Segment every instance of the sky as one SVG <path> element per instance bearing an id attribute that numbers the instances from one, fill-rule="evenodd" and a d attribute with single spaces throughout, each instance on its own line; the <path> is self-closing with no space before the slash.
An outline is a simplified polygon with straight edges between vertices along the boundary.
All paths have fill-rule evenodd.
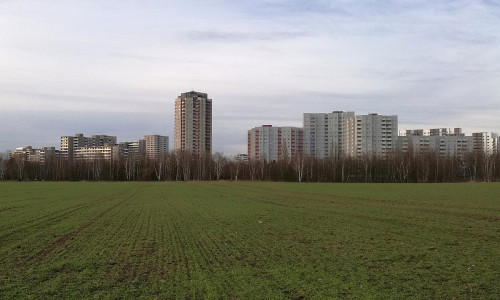
<path id="1" fill-rule="evenodd" d="M 500 132 L 500 3 L 496 0 L 402 1 L 300 1 L 264 0 L 242 1 L 152 1 L 0 0 L 0 152 L 22 146 L 60 146 L 60 136 L 82 133 L 86 135 L 105 134 L 117 136 L 119 141 L 136 141 L 148 134 L 169 135 L 172 150 L 174 125 L 174 101 L 181 93 L 193 90 L 206 93 L 213 102 L 213 151 L 227 154 L 246 153 L 247 130 L 265 124 L 276 126 L 302 126 L 302 113 L 309 112 L 354 111 L 358 114 L 375 113 L 398 116 L 400 130 L 417 128 L 462 127 L 466 133 L 482 131 Z"/>

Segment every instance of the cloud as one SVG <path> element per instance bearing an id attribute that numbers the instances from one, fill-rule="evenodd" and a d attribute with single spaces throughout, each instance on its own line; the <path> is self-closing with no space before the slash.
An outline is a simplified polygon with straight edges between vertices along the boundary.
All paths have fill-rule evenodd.
<path id="1" fill-rule="evenodd" d="M 43 112 L 78 112 L 83 113 L 108 111 L 116 113 L 133 111 L 143 113 L 154 112 L 159 103 L 165 102 L 160 96 L 155 99 L 145 99 L 135 96 L 115 94 L 109 95 L 92 92 L 75 94 L 51 93 L 32 91 L 12 90 L 14 91 L 2 90 L 3 99 L 9 99 L 12 101 L 2 101 L 2 109 L 6 111 L 18 112 L 22 111 L 42 113 Z"/>
<path id="2" fill-rule="evenodd" d="M 214 150 L 232 153 L 246 151 L 246 130 L 264 124 L 301 126 L 303 112 L 353 111 L 363 113 L 399 114 L 400 127 L 417 126 L 464 127 L 465 131 L 480 130 L 499 131 L 498 102 L 500 73 L 500 5 L 494 1 L 465 0 L 451 1 L 294 1 L 271 0 L 243 1 L 217 1 L 149 2 L 121 1 L 53 1 L 50 5 L 28 1 L 0 1 L 0 136 L 0 150 L 26 144 L 57 141 L 61 135 L 82 132 L 86 134 L 103 133 L 117 135 L 119 140 L 136 139 L 147 133 L 173 134 L 173 101 L 181 93 L 193 89 L 208 93 L 214 99 Z"/>
<path id="3" fill-rule="evenodd" d="M 327 16 L 336 15 L 340 15 L 344 16 L 349 14 L 348 6 L 342 4 L 338 2 L 326 1 L 312 1 L 290 0 L 273 0 L 269 1 L 265 0 L 263 1 L 250 1 L 241 5 L 244 11 L 261 17 L 269 17 L 276 16 L 280 17 L 293 15 L 316 14 Z"/>
<path id="4" fill-rule="evenodd" d="M 285 32 L 239 32 L 211 31 L 191 31 L 183 34 L 181 36 L 187 39 L 195 41 L 231 42 L 265 41 L 285 40 L 288 39 L 301 38 L 310 36 L 310 34 L 303 32 L 292 32 L 294 31 Z"/>
<path id="5" fill-rule="evenodd" d="M 161 57 L 149 55 L 144 55 L 136 54 L 121 52 L 111 52 L 110 51 L 109 56 L 118 58 L 129 59 L 134 59 L 138 60 L 151 62 L 152 61 L 162 60 L 166 59 L 165 57 Z"/>

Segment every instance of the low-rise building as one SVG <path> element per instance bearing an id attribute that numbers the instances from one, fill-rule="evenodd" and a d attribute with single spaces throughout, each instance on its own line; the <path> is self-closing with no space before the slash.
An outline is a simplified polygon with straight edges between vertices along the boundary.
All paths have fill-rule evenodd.
<path id="1" fill-rule="evenodd" d="M 465 136 L 461 128 L 454 128 L 453 130 L 446 128 L 436 128 L 434 129 L 426 130 L 422 129 L 406 130 L 406 135 L 398 137 L 397 149 L 404 152 L 411 151 L 415 153 L 435 152 L 442 156 L 459 156 L 473 151 L 474 147 L 473 136 Z"/>
<path id="2" fill-rule="evenodd" d="M 114 150 L 113 152 L 114 146 L 109 145 L 105 146 L 95 146 L 83 147 L 79 147 L 74 150 L 74 157 L 75 161 L 85 161 L 96 160 L 111 161 L 113 158 Z"/>
<path id="3" fill-rule="evenodd" d="M 86 137 L 81 133 L 79 133 L 74 136 L 61 136 L 61 157 L 65 158 L 70 160 L 75 158 L 76 149 L 81 148 L 87 148 L 105 146 L 114 146 L 117 142 L 117 136 L 99 135 L 93 135 L 90 137 Z"/>
<path id="4" fill-rule="evenodd" d="M 55 159 L 59 158 L 60 152 L 53 147 L 43 147 L 39 149 L 36 149 L 31 146 L 24 147 L 19 147 L 14 151 L 9 153 L 9 158 L 18 158 L 28 162 L 45 164 L 43 163 L 49 162 Z"/>
<path id="5" fill-rule="evenodd" d="M 135 142 L 121 142 L 117 145 L 114 146 L 114 155 L 113 155 L 115 159 L 120 158 L 134 158 L 138 160 L 145 158 L 146 154 L 146 141 L 143 139 Z"/>
<path id="6" fill-rule="evenodd" d="M 235 155 L 234 159 L 237 161 L 245 162 L 248 161 L 248 154 L 238 154 L 236 155 Z"/>

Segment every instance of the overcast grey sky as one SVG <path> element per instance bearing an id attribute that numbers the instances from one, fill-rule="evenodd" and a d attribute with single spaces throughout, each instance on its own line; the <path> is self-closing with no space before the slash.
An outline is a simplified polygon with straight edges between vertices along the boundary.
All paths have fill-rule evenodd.
<path id="1" fill-rule="evenodd" d="M 214 150 L 232 154 L 246 152 L 247 130 L 263 124 L 301 126 L 303 112 L 355 111 L 358 115 L 371 112 L 399 115 L 399 129 L 445 127 L 463 127 L 467 133 L 478 131 L 500 131 L 500 2 L 495 0 L 473 1 L 376 1 L 221 1 L 72 1 L 0 0 L 0 151 L 26 145 L 59 147 L 60 136 L 78 133 L 116 135 L 120 141 L 134 141 L 146 134 L 170 135 L 173 147 L 174 100 L 180 93 L 192 90 L 206 92 L 213 101 Z"/>

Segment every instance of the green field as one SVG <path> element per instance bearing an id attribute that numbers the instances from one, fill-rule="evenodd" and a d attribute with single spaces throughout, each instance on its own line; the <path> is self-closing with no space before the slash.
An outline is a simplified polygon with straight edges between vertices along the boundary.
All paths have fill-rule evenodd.
<path id="1" fill-rule="evenodd" d="M 214 298 L 247 299 L 355 298 L 394 299 L 414 298 L 473 299 L 500 299 L 500 184 L 318 184 L 229 182 L 105 183 L 80 183 L 0 183 L 0 298 L 81 298 Z"/>

